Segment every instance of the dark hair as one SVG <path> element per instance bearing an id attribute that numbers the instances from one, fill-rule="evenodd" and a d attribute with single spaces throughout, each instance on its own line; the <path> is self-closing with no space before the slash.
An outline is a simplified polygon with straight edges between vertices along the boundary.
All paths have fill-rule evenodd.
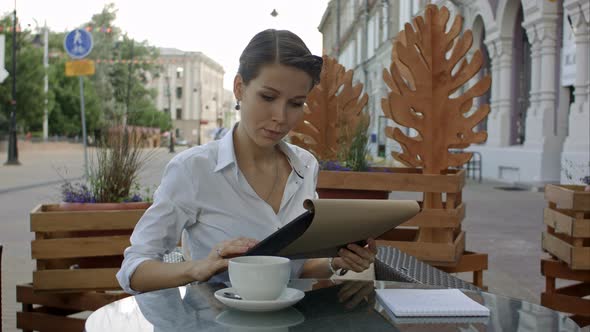
<path id="1" fill-rule="evenodd" d="M 241 76 L 244 83 L 247 84 L 258 75 L 262 66 L 269 64 L 277 63 L 302 70 L 311 76 L 314 85 L 319 84 L 323 60 L 320 56 L 313 56 L 303 41 L 295 34 L 287 30 L 280 30 L 268 29 L 256 34 L 250 41 L 240 56 L 240 63 L 238 72 Z"/>

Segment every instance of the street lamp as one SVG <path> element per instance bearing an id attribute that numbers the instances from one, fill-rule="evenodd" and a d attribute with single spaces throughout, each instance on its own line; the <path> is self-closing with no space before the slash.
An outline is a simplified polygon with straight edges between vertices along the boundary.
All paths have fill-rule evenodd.
<path id="1" fill-rule="evenodd" d="M 46 21 L 42 29 L 43 33 L 43 41 L 41 41 L 41 35 L 38 33 L 40 29 L 37 21 L 33 18 L 34 23 L 35 21 L 37 34 L 34 39 L 33 43 L 40 47 L 43 47 L 44 51 L 43 61 L 44 71 L 44 105 L 43 128 L 43 137 L 44 141 L 48 141 L 48 65 L 48 30 Z"/>
<path id="2" fill-rule="evenodd" d="M 170 79 L 170 78 L 168 74 L 165 77 L 167 88 L 168 106 L 169 114 L 172 118 L 171 101 Z M 173 121 L 171 120 L 172 124 L 172 128 L 170 128 L 169 133 L 169 150 L 170 154 L 175 152 L 174 148 L 173 133 Z"/>
<path id="3" fill-rule="evenodd" d="M 14 15 L 12 31 L 12 38 L 13 36 L 12 45 L 12 96 L 11 105 L 10 120 L 9 139 L 8 150 L 8 158 L 5 165 L 20 165 L 18 158 L 17 136 L 16 119 L 16 50 L 16 32 L 17 20 L 16 7 L 14 10 Z"/>

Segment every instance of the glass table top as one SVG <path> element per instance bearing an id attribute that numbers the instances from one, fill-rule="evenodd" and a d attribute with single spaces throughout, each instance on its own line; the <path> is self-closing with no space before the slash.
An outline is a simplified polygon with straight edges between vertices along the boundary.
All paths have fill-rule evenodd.
<path id="1" fill-rule="evenodd" d="M 304 298 L 293 306 L 279 311 L 260 313 L 245 312 L 228 308 L 214 297 L 214 292 L 229 286 L 219 283 L 198 283 L 187 286 L 144 293 L 114 302 L 95 311 L 86 321 L 86 332 L 103 331 L 296 331 L 498 331 L 540 332 L 585 331 L 564 314 L 541 306 L 510 298 L 485 292 L 463 291 L 466 295 L 490 309 L 491 317 L 470 319 L 465 317 L 439 319 L 407 318 L 401 319 L 389 315 L 375 299 L 375 289 L 394 288 L 429 288 L 423 285 L 384 281 L 337 281 L 313 279 L 297 279 L 291 280 L 288 286 L 305 292 Z"/>

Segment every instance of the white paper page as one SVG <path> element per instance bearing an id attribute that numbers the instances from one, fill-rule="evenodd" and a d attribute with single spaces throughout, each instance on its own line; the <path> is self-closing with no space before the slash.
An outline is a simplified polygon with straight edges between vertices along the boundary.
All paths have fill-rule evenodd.
<path id="1" fill-rule="evenodd" d="M 376 292 L 380 302 L 398 317 L 422 317 L 463 316 L 490 316 L 489 309 L 473 300 L 458 289 L 378 289 Z"/>

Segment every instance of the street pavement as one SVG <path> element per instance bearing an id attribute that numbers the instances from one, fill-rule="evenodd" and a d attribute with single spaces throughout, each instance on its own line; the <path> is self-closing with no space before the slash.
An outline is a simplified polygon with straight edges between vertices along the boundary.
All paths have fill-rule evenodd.
<path id="1" fill-rule="evenodd" d="M 526 191 L 502 191 L 495 188 L 506 184 L 491 182 L 480 183 L 469 181 L 462 195 L 467 208 L 467 215 L 462 227 L 466 232 L 467 250 L 489 254 L 489 269 L 484 274 L 484 282 L 491 292 L 525 300 L 534 303 L 539 303 L 540 295 L 544 287 L 544 278 L 540 275 L 541 240 L 543 209 L 545 205 L 542 193 Z M 15 331 L 17 305 L 15 288 L 16 284 L 31 282 L 34 263 L 30 257 L 30 242 L 33 238 L 29 225 L 29 212 L 39 204 L 60 202 L 59 188 L 64 179 L 76 179 L 83 175 L 83 149 L 77 144 L 64 144 L 38 148 L 20 152 L 21 166 L 5 166 L 6 153 L 0 153 L 0 242 L 5 246 L 2 261 L 2 315 L 4 332 Z M 140 174 L 140 183 L 153 188 L 159 183 L 164 167 L 173 155 L 164 148 L 159 148 L 151 155 L 150 160 Z M 419 198 L 414 193 L 393 193 L 392 198 Z M 470 275 L 460 273 L 459 277 L 470 279 Z"/>

